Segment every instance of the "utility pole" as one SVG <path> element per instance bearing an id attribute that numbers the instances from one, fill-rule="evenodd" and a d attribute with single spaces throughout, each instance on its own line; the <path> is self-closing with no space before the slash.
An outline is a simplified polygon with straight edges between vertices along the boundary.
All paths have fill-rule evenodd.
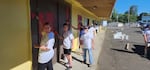
<path id="1" fill-rule="evenodd" d="M 117 24 L 118 22 L 118 14 L 117 16 Z"/>
<path id="2" fill-rule="evenodd" d="M 129 24 L 130 12 L 130 8 L 128 11 L 128 24 Z"/>

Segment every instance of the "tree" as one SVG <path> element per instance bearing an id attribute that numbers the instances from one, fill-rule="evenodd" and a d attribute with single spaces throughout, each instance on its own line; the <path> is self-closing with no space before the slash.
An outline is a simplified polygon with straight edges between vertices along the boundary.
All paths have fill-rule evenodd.
<path id="1" fill-rule="evenodd" d="M 138 9 L 136 5 L 132 5 L 129 10 L 131 16 L 132 15 L 137 16 L 137 13 Z"/>
<path id="2" fill-rule="evenodd" d="M 128 14 L 130 12 L 128 11 L 127 11 L 123 14 Z"/>
<path id="3" fill-rule="evenodd" d="M 117 15 L 118 15 L 116 10 L 114 9 L 113 8 L 111 19 L 114 23 L 115 22 L 117 21 Z"/>
<path id="4" fill-rule="evenodd" d="M 119 18 L 118 21 L 123 23 L 127 23 L 128 21 L 128 15 L 126 14 L 119 14 Z"/>
<path id="5" fill-rule="evenodd" d="M 138 9 L 136 5 L 132 5 L 128 11 L 127 11 L 123 14 L 118 14 L 115 9 L 113 10 L 111 19 L 114 23 L 115 22 L 117 21 L 117 15 L 118 17 L 118 21 L 124 23 L 127 23 L 129 18 L 129 22 L 136 22 L 137 20 L 137 11 Z"/>
<path id="6" fill-rule="evenodd" d="M 136 22 L 137 20 L 137 16 L 133 15 L 128 16 L 130 17 L 129 21 L 132 22 Z"/>
<path id="7" fill-rule="evenodd" d="M 138 14 L 137 13 L 138 9 L 136 5 L 132 5 L 127 13 L 126 11 L 125 14 L 128 14 L 129 22 L 136 22 L 137 20 Z"/>

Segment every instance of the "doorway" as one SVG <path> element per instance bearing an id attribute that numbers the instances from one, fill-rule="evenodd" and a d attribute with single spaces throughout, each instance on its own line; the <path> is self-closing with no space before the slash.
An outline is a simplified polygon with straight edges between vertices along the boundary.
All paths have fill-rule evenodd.
<path id="1" fill-rule="evenodd" d="M 67 22 L 65 21 L 67 20 L 71 20 L 71 5 L 67 3 L 63 0 L 30 0 L 31 14 L 31 29 L 32 45 L 32 64 L 33 70 L 37 70 L 38 62 L 38 49 L 34 48 L 35 43 L 36 44 L 40 44 L 41 34 L 41 32 L 43 28 L 43 24 L 46 22 L 47 22 L 53 27 L 53 31 L 55 34 L 55 47 L 54 45 L 55 54 L 53 58 L 53 63 L 59 62 L 60 58 L 61 58 L 60 56 L 62 53 L 62 48 L 60 46 L 62 43 L 63 42 L 59 40 L 57 36 L 57 34 L 62 35 L 63 31 L 62 33 L 63 23 Z"/>

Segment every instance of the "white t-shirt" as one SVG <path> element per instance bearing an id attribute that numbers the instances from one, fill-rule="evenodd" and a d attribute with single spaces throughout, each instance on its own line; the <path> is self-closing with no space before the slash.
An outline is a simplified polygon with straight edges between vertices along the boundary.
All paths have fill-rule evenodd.
<path id="1" fill-rule="evenodd" d="M 69 32 L 65 32 L 63 35 L 64 38 L 63 43 L 65 49 L 71 49 L 72 45 L 72 41 L 74 38 L 73 34 L 71 33 L 73 32 L 67 31 Z"/>
<path id="2" fill-rule="evenodd" d="M 100 28 L 97 26 L 94 28 L 97 30 Z"/>
<path id="3" fill-rule="evenodd" d="M 83 42 L 83 48 L 89 48 L 89 50 L 92 46 L 92 42 L 93 36 L 89 31 L 88 33 L 86 33 L 83 35 L 82 35 L 80 40 L 84 41 Z"/>
<path id="4" fill-rule="evenodd" d="M 150 30 L 146 30 L 144 33 L 147 37 L 147 42 L 150 42 Z"/>
<path id="5" fill-rule="evenodd" d="M 94 34 L 95 28 L 94 27 L 90 27 L 88 31 L 89 32 L 93 35 L 94 38 Z"/>
<path id="6" fill-rule="evenodd" d="M 51 50 L 48 51 L 43 51 L 39 49 L 39 53 L 38 60 L 39 63 L 46 63 L 50 61 L 53 57 L 54 56 L 54 52 L 53 48 L 55 41 L 54 36 L 53 38 L 54 34 L 52 33 L 50 33 L 51 37 L 50 39 L 50 36 L 46 36 L 43 40 L 43 41 L 47 40 L 49 41 L 46 41 L 46 42 L 45 46 L 49 49 Z M 44 40 L 44 39 L 45 39 L 46 40 Z"/>

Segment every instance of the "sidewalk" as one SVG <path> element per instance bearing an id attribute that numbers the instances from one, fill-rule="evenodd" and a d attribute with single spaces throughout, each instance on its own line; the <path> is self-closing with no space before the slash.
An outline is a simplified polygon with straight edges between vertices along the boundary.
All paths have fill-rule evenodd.
<path id="1" fill-rule="evenodd" d="M 94 63 L 95 64 L 91 66 L 93 67 L 88 67 L 87 64 L 81 63 L 81 62 L 83 59 L 81 55 L 79 54 L 81 51 L 81 49 L 75 52 L 72 52 L 73 62 L 73 66 L 72 70 L 96 70 L 97 66 L 97 63 L 98 59 L 101 49 L 105 35 L 105 31 L 103 30 L 97 34 L 95 38 L 95 49 L 93 51 Z M 55 70 L 66 70 L 66 68 L 63 64 L 63 59 L 62 61 L 61 59 L 62 63 L 57 63 L 53 65 L 54 69 Z M 87 63 L 90 63 L 88 61 L 87 59 Z"/>

